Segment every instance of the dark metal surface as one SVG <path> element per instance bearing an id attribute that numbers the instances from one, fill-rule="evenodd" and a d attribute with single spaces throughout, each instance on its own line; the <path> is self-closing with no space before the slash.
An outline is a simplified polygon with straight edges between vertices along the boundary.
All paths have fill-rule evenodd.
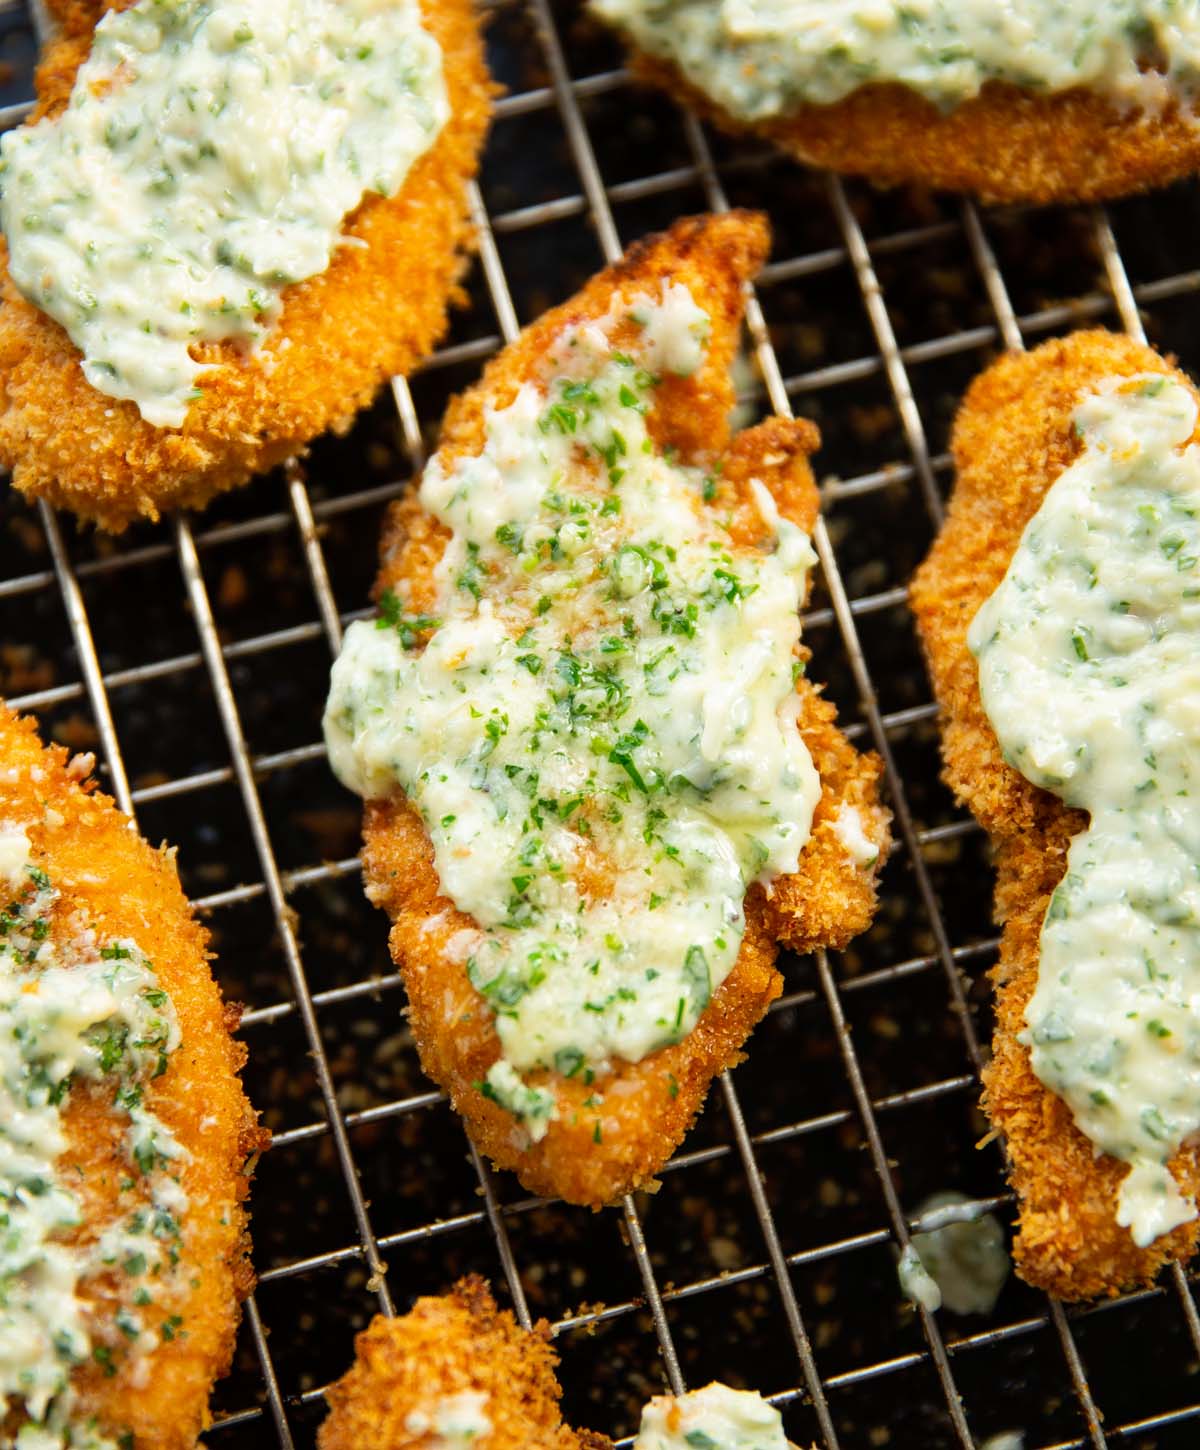
<path id="1" fill-rule="evenodd" d="M 506 0 L 493 6 L 489 42 L 502 100 L 476 200 L 481 256 L 447 344 L 417 377 L 385 394 L 345 440 L 321 440 L 298 468 L 265 478 L 196 519 L 137 528 L 115 543 L 6 495 L 0 505 L 0 691 L 71 747 L 96 749 L 107 784 L 149 837 L 176 842 L 185 885 L 210 925 L 225 993 L 246 1003 L 247 1089 L 277 1137 L 254 1186 L 258 1275 L 232 1375 L 216 1390 L 211 1447 L 312 1445 L 324 1386 L 350 1363 L 353 1335 L 372 1316 L 478 1269 L 521 1314 L 554 1323 L 570 1418 L 627 1437 L 646 1394 L 719 1376 L 774 1396 L 796 1443 L 923 1450 L 978 1445 L 1001 1430 L 1024 1430 L 1029 1450 L 1110 1444 L 1172 1450 L 1200 1445 L 1200 1328 L 1189 1280 L 1179 1271 L 1148 1292 L 1068 1312 L 1012 1279 L 988 1319 L 918 1315 L 899 1296 L 894 1265 L 915 1205 L 933 1190 L 956 1187 L 1013 1217 L 997 1146 L 979 1149 L 978 1071 L 991 1029 L 985 973 L 994 956 L 986 844 L 940 786 L 932 704 L 904 602 L 905 583 L 938 526 L 947 485 L 946 430 L 963 387 L 997 350 L 1091 323 L 1129 328 L 1199 369 L 1198 189 L 1190 185 L 1108 209 L 982 211 L 956 198 L 875 193 L 712 135 L 663 99 L 630 88 L 616 46 L 565 0 Z M 886 871 L 879 922 L 844 955 L 786 962 L 787 990 L 754 1037 L 748 1061 L 721 1083 L 657 1192 L 599 1216 L 531 1199 L 481 1164 L 442 1097 L 421 1076 L 386 947 L 386 921 L 363 901 L 357 872 L 358 806 L 329 776 L 318 739 L 328 667 L 344 624 L 365 608 L 381 513 L 418 467 L 447 400 L 505 340 L 635 238 L 685 213 L 732 204 L 767 209 L 777 243 L 748 314 L 748 412 L 795 409 L 821 424 L 825 520 L 817 540 L 822 569 L 805 636 L 853 737 L 885 754 L 899 847 Z M 28 96 L 32 34 L 21 10 L 0 8 L 0 122 L 18 121 Z"/>

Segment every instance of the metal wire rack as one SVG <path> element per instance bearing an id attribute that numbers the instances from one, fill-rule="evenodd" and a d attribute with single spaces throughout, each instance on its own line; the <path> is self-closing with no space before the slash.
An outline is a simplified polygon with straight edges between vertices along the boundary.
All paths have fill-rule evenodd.
<path id="1" fill-rule="evenodd" d="M 721 1376 L 771 1394 L 797 1444 L 972 1448 L 1002 1430 L 1023 1429 L 1029 1450 L 1200 1444 L 1200 1325 L 1191 1280 L 1178 1268 L 1152 1290 L 1069 1311 L 1013 1280 L 986 1321 L 916 1313 L 900 1301 L 893 1268 L 926 1192 L 955 1185 L 1010 1219 L 1012 1202 L 995 1145 L 976 1153 L 978 1073 L 990 1029 L 984 971 L 994 958 L 985 844 L 938 784 L 933 708 L 904 607 L 906 580 L 943 516 L 947 426 L 962 387 L 994 351 L 1089 322 L 1124 327 L 1199 364 L 1200 271 L 1190 267 L 1198 194 L 1192 186 L 1106 210 L 983 211 L 966 201 L 872 192 L 714 135 L 661 99 L 633 91 L 613 41 L 587 24 L 574 0 L 494 0 L 488 40 L 505 95 L 472 205 L 480 243 L 470 299 L 443 348 L 409 385 L 399 380 L 351 434 L 209 510 L 109 541 L 7 495 L 0 505 L 0 690 L 66 744 L 97 749 L 108 789 L 149 835 L 178 842 L 185 884 L 212 929 L 225 992 L 247 1003 L 248 1090 L 276 1135 L 253 1196 L 259 1289 L 249 1301 L 233 1374 L 216 1391 L 212 1447 L 313 1444 L 325 1385 L 350 1363 L 354 1331 L 473 1268 L 489 1274 L 523 1321 L 549 1317 L 563 1358 L 566 1412 L 578 1422 L 628 1438 L 645 1394 Z M 723 1078 L 660 1189 L 601 1217 L 528 1198 L 481 1162 L 440 1095 L 420 1077 L 380 919 L 361 901 L 356 811 L 325 770 L 318 726 L 330 656 L 366 599 L 381 511 L 419 467 L 447 397 L 527 321 L 639 235 L 685 213 L 734 204 L 767 209 L 777 246 L 749 304 L 747 410 L 802 411 L 822 424 L 825 518 L 815 538 L 822 572 L 805 631 L 851 736 L 883 755 L 899 845 L 886 873 L 879 924 L 846 954 L 786 963 L 787 984 L 739 1070 Z M 33 30 L 25 8 L 0 5 L 0 125 L 27 113 Z"/>

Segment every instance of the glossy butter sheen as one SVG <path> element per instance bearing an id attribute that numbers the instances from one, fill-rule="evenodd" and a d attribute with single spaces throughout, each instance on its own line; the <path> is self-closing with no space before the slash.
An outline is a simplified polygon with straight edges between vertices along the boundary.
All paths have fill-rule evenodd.
<path id="1" fill-rule="evenodd" d="M 1040 94 L 1082 86 L 1110 96 L 1123 104 L 1158 108 L 1172 95 L 1194 98 L 1200 73 L 1200 4 L 1193 0 L 952 0 L 590 0 L 598 15 L 623 27 L 643 50 L 676 64 L 687 79 L 733 115 L 750 122 L 781 115 L 803 103 L 832 104 L 869 82 L 899 82 L 945 109 L 972 98 L 988 80 L 1003 80 Z M 1165 73 L 1148 73 L 1141 65 L 1151 56 L 1166 57 Z"/>
<path id="2" fill-rule="evenodd" d="M 1166 1167 L 1169 1159 L 1200 1126 L 1200 651 L 1200 448 L 1190 442 L 1198 417 L 1190 390 L 1162 375 L 1104 382 L 1076 408 L 1073 421 L 1084 451 L 1054 484 L 1025 531 L 1006 576 L 972 622 L 968 643 L 978 658 L 982 701 L 1007 760 L 1031 781 L 1090 814 L 1090 826 L 1072 839 L 1064 879 L 1054 893 L 1042 928 L 1038 981 L 1022 1036 L 1039 1079 L 1064 1099 L 1095 1148 L 1132 1165 L 1120 1191 L 1117 1217 L 1141 1247 L 1198 1213 Z"/>
<path id="3" fill-rule="evenodd" d="M 703 497 L 712 480 L 662 454 L 650 439 L 645 419 L 661 374 L 691 374 L 702 360 L 710 322 L 678 283 L 630 304 L 628 316 L 640 330 L 624 353 L 610 339 L 626 311 L 561 334 L 547 376 L 486 417 L 486 440 L 479 455 L 429 464 L 420 500 L 453 533 L 439 567 L 434 620 L 388 619 L 353 624 L 336 665 L 324 724 L 331 762 L 345 784 L 369 797 L 401 788 L 423 816 L 443 890 L 480 928 L 462 935 L 463 967 L 494 1013 L 503 1052 L 484 1090 L 519 1117 L 536 1141 L 556 1111 L 553 1093 L 524 1079 L 539 1067 L 592 1082 L 618 1058 L 633 1062 L 687 1035 L 735 963 L 744 930 L 743 900 L 749 883 L 795 871 L 820 790 L 816 772 L 797 728 L 798 608 L 814 558 L 806 535 L 779 515 L 762 484 L 753 485 L 769 543 L 764 549 L 736 548 Z"/>
<path id="4" fill-rule="evenodd" d="M 193 343 L 235 340 L 251 350 L 267 339 L 287 285 L 324 271 L 339 244 L 342 220 L 370 192 L 393 195 L 449 116 L 440 48 L 421 25 L 417 0 L 142 0 L 102 17 L 63 114 L 8 133 L 0 143 L 0 222 L 8 239 L 10 276 L 25 296 L 63 326 L 83 355 L 83 374 L 103 394 L 134 401 L 149 423 L 181 427 L 204 369 L 188 352 Z"/>

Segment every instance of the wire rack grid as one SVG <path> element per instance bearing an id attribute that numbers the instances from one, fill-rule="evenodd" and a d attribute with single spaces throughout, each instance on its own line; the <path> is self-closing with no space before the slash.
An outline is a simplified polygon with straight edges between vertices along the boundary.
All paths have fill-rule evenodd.
<path id="1" fill-rule="evenodd" d="M 561 1354 L 568 1412 L 628 1442 L 644 1394 L 721 1375 L 769 1392 L 797 1444 L 972 1448 L 1000 1430 L 1023 1429 L 1030 1449 L 1195 1446 L 1200 1429 L 1200 1324 L 1189 1277 L 1178 1267 L 1152 1290 L 1069 1311 L 1012 1280 L 985 1323 L 913 1312 L 899 1300 L 893 1267 L 926 1191 L 952 1185 L 1011 1218 L 999 1149 L 973 1154 L 988 1008 L 982 973 L 994 958 L 985 845 L 938 784 L 933 710 L 904 609 L 906 578 L 942 518 L 948 422 L 963 385 L 992 352 L 1087 322 L 1111 323 L 1187 354 L 1200 312 L 1200 273 L 1186 265 L 1198 198 L 1191 187 L 1109 211 L 982 211 L 968 201 L 880 195 L 711 134 L 693 118 L 632 89 L 616 48 L 564 0 L 499 0 L 489 8 L 491 58 L 507 87 L 472 208 L 480 247 L 470 301 L 446 344 L 409 385 L 400 379 L 356 430 L 194 520 L 181 517 L 113 543 L 8 497 L 0 515 L 0 686 L 66 744 L 96 747 L 108 789 L 148 834 L 179 840 L 185 885 L 213 931 L 226 993 L 247 1000 L 248 1089 L 276 1134 L 254 1197 L 259 1288 L 249 1301 L 233 1373 L 217 1391 L 211 1446 L 312 1444 L 326 1384 L 350 1362 L 353 1330 L 474 1268 L 490 1274 L 523 1322 L 549 1317 Z M 849 953 L 786 964 L 787 983 L 745 1065 L 722 1079 L 697 1129 L 663 1174 L 663 1188 L 599 1218 L 529 1198 L 485 1166 L 415 1064 L 381 922 L 361 904 L 354 809 L 329 781 L 317 732 L 325 675 L 346 623 L 363 613 L 380 512 L 420 467 L 446 398 L 525 323 L 638 235 L 689 211 L 765 206 L 776 228 L 776 255 L 749 298 L 746 409 L 815 415 L 825 434 L 819 589 L 804 622 L 817 678 L 828 680 L 850 736 L 881 753 L 897 829 L 879 925 Z M 16 125 L 27 111 L 31 26 L 25 10 L 0 8 L 0 124 Z"/>

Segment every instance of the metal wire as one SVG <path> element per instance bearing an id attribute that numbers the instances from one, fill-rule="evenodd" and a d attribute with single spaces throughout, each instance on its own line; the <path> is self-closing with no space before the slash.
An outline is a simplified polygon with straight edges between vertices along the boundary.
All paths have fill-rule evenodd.
<path id="1" fill-rule="evenodd" d="M 339 516 L 368 511 L 404 491 L 407 479 L 350 489 L 313 501 L 299 466 L 286 480 L 287 507 L 233 523 L 194 525 L 183 517 L 151 538 L 73 563 L 58 520 L 44 505 L 38 511 L 51 567 L 31 567 L 0 580 L 0 602 L 61 596 L 80 678 L 11 696 L 13 706 L 31 711 L 85 701 L 95 724 L 108 788 L 128 812 L 223 785 L 236 789 L 261 878 L 193 898 L 209 914 L 265 901 L 283 954 L 290 993 L 245 1014 L 248 1029 L 297 1022 L 317 1081 L 322 1115 L 277 1132 L 274 1152 L 327 1139 L 354 1229 L 352 1242 L 275 1264 L 259 1275 L 262 1289 L 343 1265 L 362 1265 L 373 1302 L 386 1314 L 408 1307 L 407 1287 L 391 1282 L 383 1255 L 419 1242 L 484 1230 L 521 1323 L 532 1322 L 526 1287 L 535 1264 L 514 1250 L 510 1230 L 539 1214 L 539 1199 L 510 1199 L 468 1142 L 480 1207 L 379 1234 L 359 1177 L 363 1159 L 351 1135 L 374 1124 L 395 1126 L 444 1102 L 432 1088 L 354 1111 L 341 1106 L 321 1023 L 322 1011 L 373 997 L 395 1012 L 400 979 L 393 971 L 332 988 L 312 989 L 295 894 L 322 882 L 356 893 L 358 864 L 352 857 L 283 870 L 260 792 L 275 774 L 322 758 L 319 742 L 257 755 L 250 750 L 230 675 L 231 664 L 252 659 L 267 668 L 285 647 L 321 641 L 335 654 L 346 622 L 364 612 L 339 610 L 323 545 L 323 529 Z M 914 906 L 928 922 L 929 951 L 849 977 L 818 953 L 814 984 L 781 997 L 771 1012 L 824 1009 L 849 1094 L 848 1103 L 754 1133 L 748 1125 L 734 1072 L 719 1085 L 730 1140 L 681 1150 L 663 1172 L 664 1180 L 719 1162 L 744 1179 L 759 1237 L 760 1255 L 724 1273 L 665 1284 L 656 1265 L 655 1224 L 628 1198 L 621 1219 L 641 1294 L 563 1315 L 551 1327 L 556 1336 L 649 1315 L 666 1380 L 675 1391 L 685 1386 L 675 1317 L 683 1306 L 738 1285 L 762 1284 L 777 1301 L 794 1355 L 796 1381 L 772 1395 L 779 1405 L 807 1404 L 826 1450 L 839 1447 L 835 1399 L 875 1381 L 932 1369 L 944 1406 L 947 1443 L 970 1449 L 977 1444 L 956 1374 L 984 1350 L 1049 1333 L 1057 1341 L 1084 1433 L 1034 1450 L 1137 1443 L 1177 1426 L 1200 1427 L 1200 1401 L 1113 1425 L 1103 1425 L 1075 1330 L 1096 1317 L 1174 1300 L 1199 1362 L 1200 1322 L 1188 1275 L 1178 1266 L 1155 1288 L 1070 1312 L 1049 1299 L 1035 1312 L 947 1342 L 936 1316 L 920 1313 L 923 1348 L 825 1374 L 797 1292 L 798 1277 L 821 1264 L 885 1246 L 899 1250 L 922 1225 L 905 1211 L 888 1149 L 890 1125 L 915 1105 L 973 1098 L 984 1056 L 969 1007 L 963 969 L 994 954 L 994 938 L 954 945 L 926 855 L 975 833 L 967 819 L 921 829 L 894 743 L 934 714 L 929 701 L 885 711 L 859 628 L 903 603 L 902 586 L 851 596 L 830 531 L 822 521 L 814 538 L 829 604 L 810 610 L 804 628 L 833 631 L 857 693 L 860 718 L 847 722 L 847 733 L 881 753 L 902 854 L 888 871 L 908 871 Z M 1200 292 L 1200 270 L 1132 284 L 1108 214 L 1094 210 L 1090 226 L 1108 290 L 1018 313 L 989 235 L 994 220 L 967 201 L 956 217 L 868 236 L 840 179 L 828 178 L 825 192 L 835 243 L 771 262 L 748 298 L 747 329 L 767 402 L 782 415 L 849 384 L 880 381 L 895 405 L 906 457 L 824 485 L 826 504 L 867 499 L 910 484 L 931 529 L 940 524 L 949 458 L 932 450 L 909 370 L 1023 342 L 1081 320 L 1113 316 L 1134 336 L 1144 337 L 1139 308 Z M 624 92 L 630 81 L 621 67 L 576 77 L 550 0 L 499 0 L 495 10 L 525 7 L 547 83 L 516 91 L 498 103 L 501 120 L 541 117 L 564 137 L 579 189 L 535 204 L 489 211 L 477 187 L 469 197 L 479 240 L 479 266 L 496 330 L 445 346 L 425 371 L 476 365 L 518 334 L 519 321 L 497 237 L 512 238 L 586 216 L 605 259 L 616 259 L 624 242 L 614 209 L 635 202 L 671 202 L 699 191 L 713 210 L 728 208 L 728 187 L 753 185 L 771 159 L 758 147 L 716 161 L 706 131 L 690 116 L 683 125 L 690 159 L 630 180 L 607 181 L 586 118 L 586 105 Z M 828 1130 L 859 1128 L 887 1216 L 881 1226 L 787 1253 L 760 1154 Z M 962 1070 L 915 1088 L 873 1094 L 846 1007 L 875 990 L 904 990 L 925 979 L 940 979 L 961 1040 Z M 114 693 L 151 682 L 191 676 L 211 690 L 225 738 L 229 764 L 131 788 L 112 705 Z M 83 587 L 175 559 L 197 634 L 195 649 L 153 662 L 105 672 L 96 648 Z M 213 550 L 232 543 L 289 535 L 298 540 L 315 616 L 228 644 L 218 634 L 204 563 Z M 785 376 L 770 330 L 773 289 L 836 275 L 850 268 L 875 342 L 866 354 Z M 879 272 L 886 259 L 920 266 L 926 248 L 963 239 L 989 301 L 993 321 L 902 346 Z M 270 1348 L 295 1327 L 264 1322 L 259 1298 L 247 1304 L 248 1339 L 259 1363 L 261 1386 L 255 1401 L 220 1416 L 208 1434 L 215 1448 L 235 1428 L 257 1424 L 291 1450 L 296 1411 L 320 1399 L 321 1385 L 286 1394 Z M 399 432 L 412 472 L 423 463 L 423 414 L 407 382 L 392 386 Z M 18 124 L 28 109 L 24 100 L 0 109 L 0 126 Z M 1012 1207 L 1004 1190 L 980 1201 L 988 1209 Z M 351 1357 L 348 1342 L 329 1358 L 334 1373 Z M 538 1252 L 523 1233 L 524 1254 Z"/>

